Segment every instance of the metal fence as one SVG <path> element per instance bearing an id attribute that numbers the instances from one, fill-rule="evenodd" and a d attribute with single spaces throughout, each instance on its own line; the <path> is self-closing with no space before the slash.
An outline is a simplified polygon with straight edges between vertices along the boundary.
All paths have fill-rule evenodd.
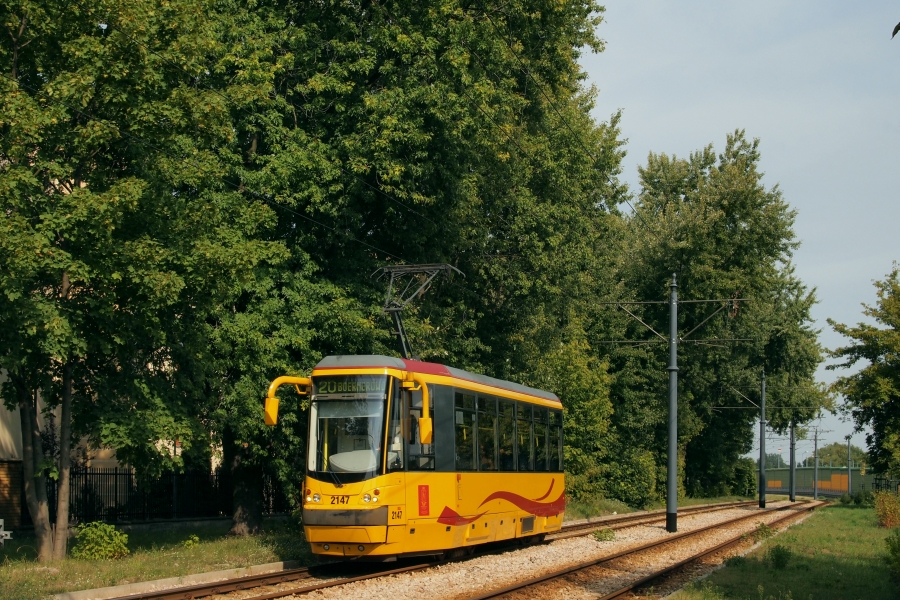
<path id="1" fill-rule="evenodd" d="M 129 469 L 111 468 L 72 469 L 70 483 L 70 519 L 79 522 L 97 521 L 130 521 L 228 516 L 232 514 L 232 488 L 229 475 L 220 470 L 211 473 L 201 472 L 171 473 L 156 477 L 141 476 Z M 275 478 L 263 476 L 263 514 L 283 513 L 290 510 L 290 503 Z M 51 521 L 55 519 L 57 488 L 56 481 L 48 480 L 48 493 Z"/>
<path id="2" fill-rule="evenodd" d="M 885 478 L 874 478 L 872 491 L 877 492 L 889 492 L 900 493 L 900 480 Z"/>

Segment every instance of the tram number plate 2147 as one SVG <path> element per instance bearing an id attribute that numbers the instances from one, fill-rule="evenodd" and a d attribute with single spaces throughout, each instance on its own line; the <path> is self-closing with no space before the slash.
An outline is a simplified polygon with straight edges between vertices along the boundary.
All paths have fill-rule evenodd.
<path id="1" fill-rule="evenodd" d="M 344 495 L 339 496 L 331 496 L 330 504 L 348 504 L 349 502 L 350 496 Z"/>

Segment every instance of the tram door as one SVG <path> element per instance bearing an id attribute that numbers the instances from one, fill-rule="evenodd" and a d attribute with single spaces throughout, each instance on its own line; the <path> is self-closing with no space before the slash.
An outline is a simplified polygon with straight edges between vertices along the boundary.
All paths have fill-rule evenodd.
<path id="1" fill-rule="evenodd" d="M 434 438 L 431 444 L 425 444 L 421 442 L 418 419 L 423 416 L 422 391 L 403 391 L 403 419 L 404 443 L 407 459 L 406 470 L 408 519 L 431 518 L 437 517 L 441 507 L 437 505 L 439 500 L 435 495 L 434 478 L 430 476 L 435 471 Z M 434 418 L 434 402 L 430 407 L 430 418 Z M 439 434 L 436 430 L 431 437 L 433 438 Z"/>

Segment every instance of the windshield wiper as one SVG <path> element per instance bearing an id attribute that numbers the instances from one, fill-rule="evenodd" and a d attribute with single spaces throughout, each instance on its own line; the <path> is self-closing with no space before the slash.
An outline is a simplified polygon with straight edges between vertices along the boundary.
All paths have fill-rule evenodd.
<path id="1" fill-rule="evenodd" d="M 336 488 L 342 488 L 343 486 L 335 472 L 328 470 L 322 472 L 327 472 L 331 477 L 333 481 Z M 317 448 L 318 455 L 320 460 L 321 460 L 320 464 L 325 468 L 325 462 L 323 453 L 321 448 Z"/>

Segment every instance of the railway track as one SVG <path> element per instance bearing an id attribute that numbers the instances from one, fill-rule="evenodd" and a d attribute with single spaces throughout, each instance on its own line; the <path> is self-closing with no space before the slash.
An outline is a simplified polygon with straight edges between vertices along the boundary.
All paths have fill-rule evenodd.
<path id="1" fill-rule="evenodd" d="M 301 568 L 224 580 L 216 582 L 122 596 L 110 600 L 192 600 L 204 597 L 294 582 L 305 582 L 300 585 L 252 596 L 244 600 L 271 600 L 297 594 L 305 594 L 313 591 L 378 577 L 425 570 L 452 561 L 442 560 L 387 570 L 379 569 L 373 572 L 349 577 L 329 576 L 332 565 L 311 569 Z M 606 529 L 615 530 L 665 521 L 665 510 L 659 510 L 604 517 L 564 525 L 560 532 L 548 535 L 545 540 L 550 541 L 588 535 L 595 531 Z M 754 505 L 756 502 L 731 502 L 712 505 L 702 505 L 683 508 L 679 514 L 685 515 L 714 512 Z M 509 546 L 489 548 L 487 552 L 500 552 L 509 550 Z M 309 580 L 319 580 L 318 584 Z M 741 517 L 740 520 L 753 517 Z"/>
<path id="2" fill-rule="evenodd" d="M 470 600 L 483 600 L 507 597 L 541 597 L 540 586 L 548 583 L 575 575 L 585 573 L 626 557 L 632 557 L 655 550 L 663 546 L 680 543 L 687 539 L 698 537 L 713 530 L 759 517 L 760 512 L 739 517 L 691 531 L 677 534 L 587 562 L 475 596 Z M 604 595 L 599 596 L 599 600 L 611 600 L 621 596 L 705 557 L 722 551 L 745 540 L 747 534 L 743 532 L 720 543 L 693 554 L 686 558 L 631 581 Z M 783 507 L 769 509 L 764 512 L 791 511 L 791 513 L 767 525 L 775 529 L 822 505 L 822 502 L 808 505 Z"/>
<path id="3" fill-rule="evenodd" d="M 604 517 L 564 525 L 560 532 L 547 535 L 546 540 L 550 541 L 585 535 L 603 529 L 617 529 L 665 521 L 665 509 L 660 510 L 626 514 L 614 517 Z M 700 505 L 683 508 L 679 510 L 679 515 L 682 516 L 699 513 L 707 513 L 730 509 L 756 505 L 756 501 L 742 501 L 716 504 L 712 505 Z"/>

